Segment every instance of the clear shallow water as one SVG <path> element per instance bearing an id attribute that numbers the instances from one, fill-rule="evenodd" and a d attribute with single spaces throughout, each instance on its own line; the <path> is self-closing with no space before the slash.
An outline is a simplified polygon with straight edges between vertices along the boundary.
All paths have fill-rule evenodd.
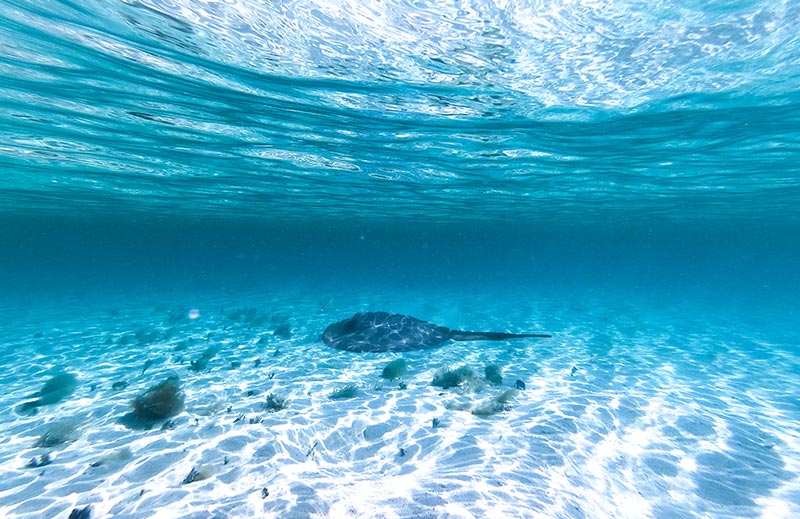
<path id="1" fill-rule="evenodd" d="M 93 517 L 233 518 L 256 517 L 792 517 L 800 515 L 800 333 L 799 159 L 797 3 L 488 2 L 484 3 L 286 3 L 269 7 L 248 2 L 1 2 L 0 17 L 0 321 L 2 416 L 0 515 L 11 518 L 67 517 L 73 508 L 93 505 Z M 338 353 L 318 341 L 324 326 L 364 309 L 402 312 L 454 328 L 552 332 L 552 340 L 461 343 L 404 355 L 410 368 L 399 382 L 381 380 L 380 371 L 395 355 Z M 118 421 L 138 394 L 170 375 L 180 376 L 187 406 L 167 429 L 129 430 Z M 27 416 L 14 410 L 59 369 L 78 375 L 78 387 L 68 399 Z M 429 385 L 437 368 L 470 366 L 480 379 L 465 387 L 444 390 Z M 499 413 L 482 418 L 469 412 L 519 381 L 526 384 Z M 500 388 L 481 381 L 484 367 L 494 362 L 505 374 Z M 289 397 L 288 408 L 271 414 L 262 407 L 271 392 Z M 356 398 L 331 401 L 330 392 L 355 383 Z M 200 372 L 188 368 L 209 348 L 219 351 Z M 211 472 L 209 479 L 181 484 L 194 466 Z M 50 453 L 51 465 L 26 469 L 30 458 Z"/>

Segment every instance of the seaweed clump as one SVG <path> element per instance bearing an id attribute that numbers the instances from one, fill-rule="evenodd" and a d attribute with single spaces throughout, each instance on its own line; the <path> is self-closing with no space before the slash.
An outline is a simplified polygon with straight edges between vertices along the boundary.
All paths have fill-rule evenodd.
<path id="1" fill-rule="evenodd" d="M 132 411 L 122 417 L 122 423 L 131 428 L 143 428 L 148 429 L 157 423 L 168 419 L 180 413 L 184 406 L 184 397 L 178 378 L 173 376 L 153 386 L 135 398 L 132 404 Z"/>
<path id="2" fill-rule="evenodd" d="M 268 412 L 276 412 L 287 408 L 289 404 L 289 399 L 284 395 L 270 393 L 267 395 L 265 404 L 264 405 L 264 409 Z"/>
<path id="3" fill-rule="evenodd" d="M 336 390 L 335 390 L 329 394 L 329 399 L 334 400 L 339 400 L 355 398 L 358 394 L 358 387 L 354 384 L 348 384 Z"/>
<path id="4" fill-rule="evenodd" d="M 475 377 L 474 371 L 468 366 L 465 365 L 455 369 L 448 367 L 444 367 L 437 370 L 431 383 L 434 386 L 446 389 L 459 386 L 465 382 L 473 380 Z"/>
<path id="5" fill-rule="evenodd" d="M 502 371 L 500 367 L 494 364 L 490 364 L 485 367 L 484 371 L 485 379 L 492 385 L 498 386 L 502 384 L 503 377 L 502 376 Z"/>
<path id="6" fill-rule="evenodd" d="M 390 380 L 394 380 L 399 378 L 403 376 L 407 369 L 407 361 L 403 358 L 398 358 L 388 363 L 383 369 L 380 376 L 385 379 Z"/>

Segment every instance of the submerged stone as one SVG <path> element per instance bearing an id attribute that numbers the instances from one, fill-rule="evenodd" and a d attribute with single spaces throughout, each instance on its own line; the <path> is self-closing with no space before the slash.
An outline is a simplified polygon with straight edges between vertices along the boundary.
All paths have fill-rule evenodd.
<path id="1" fill-rule="evenodd" d="M 204 466 L 199 468 L 195 467 L 191 469 L 190 473 L 182 480 L 181 484 L 189 484 L 195 482 L 204 480 L 210 478 L 213 474 L 213 467 L 209 466 Z"/>
<path id="2" fill-rule="evenodd" d="M 76 419 L 69 419 L 50 423 L 45 431 L 34 444 L 34 447 L 41 447 L 48 448 L 57 446 L 69 442 L 75 441 L 79 437 L 78 428 L 80 421 Z"/>
<path id="3" fill-rule="evenodd" d="M 510 403 L 518 393 L 518 391 L 514 389 L 509 389 L 498 394 L 492 399 L 477 406 L 472 410 L 472 414 L 478 416 L 490 416 L 506 410 L 510 409 Z"/>
<path id="4" fill-rule="evenodd" d="M 92 507 L 90 505 L 83 508 L 74 508 L 69 515 L 68 519 L 91 519 L 91 513 Z"/>
<path id="5" fill-rule="evenodd" d="M 403 358 L 397 358 L 388 363 L 383 369 L 380 376 L 385 379 L 392 380 L 398 379 L 404 375 L 407 369 L 407 361 Z"/>
<path id="6" fill-rule="evenodd" d="M 27 413 L 34 412 L 38 407 L 58 403 L 73 393 L 77 386 L 77 377 L 70 373 L 63 372 L 52 376 L 51 378 L 47 380 L 40 391 L 30 396 L 39 398 L 23 403 L 17 407 L 17 412 L 22 413 Z"/>
<path id="7" fill-rule="evenodd" d="M 431 385 L 445 389 L 458 386 L 475 378 L 474 371 L 468 366 L 465 365 L 455 369 L 448 367 L 441 368 L 436 372 L 432 381 Z"/>
<path id="8" fill-rule="evenodd" d="M 53 462 L 49 454 L 46 453 L 32 458 L 28 462 L 25 467 L 28 468 L 38 468 L 46 466 Z"/>

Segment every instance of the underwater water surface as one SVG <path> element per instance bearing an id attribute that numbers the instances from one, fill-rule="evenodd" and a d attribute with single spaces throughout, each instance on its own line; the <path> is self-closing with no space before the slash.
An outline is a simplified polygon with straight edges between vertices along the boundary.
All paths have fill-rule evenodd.
<path id="1" fill-rule="evenodd" d="M 0 491 L 0 516 L 10 518 L 527 518 L 787 518 L 800 516 L 800 41 L 797 36 L 798 2 L 478 1 L 322 1 L 0 0 Z M 434 348 L 354 353 L 329 347 L 320 338 L 326 327 L 360 312 L 398 312 L 459 331 L 547 334 L 552 336 L 444 342 Z"/>

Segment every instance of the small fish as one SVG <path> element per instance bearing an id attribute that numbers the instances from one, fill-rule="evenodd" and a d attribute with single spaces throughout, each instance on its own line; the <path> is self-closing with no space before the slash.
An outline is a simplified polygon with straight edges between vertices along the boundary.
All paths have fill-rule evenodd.
<path id="1" fill-rule="evenodd" d="M 306 456 L 309 457 L 314 453 L 319 443 L 318 441 L 315 441 L 311 448 L 307 453 Z"/>
<path id="2" fill-rule="evenodd" d="M 153 362 L 152 359 L 147 359 L 144 364 L 141 373 L 142 376 L 148 368 L 152 366 Z"/>

